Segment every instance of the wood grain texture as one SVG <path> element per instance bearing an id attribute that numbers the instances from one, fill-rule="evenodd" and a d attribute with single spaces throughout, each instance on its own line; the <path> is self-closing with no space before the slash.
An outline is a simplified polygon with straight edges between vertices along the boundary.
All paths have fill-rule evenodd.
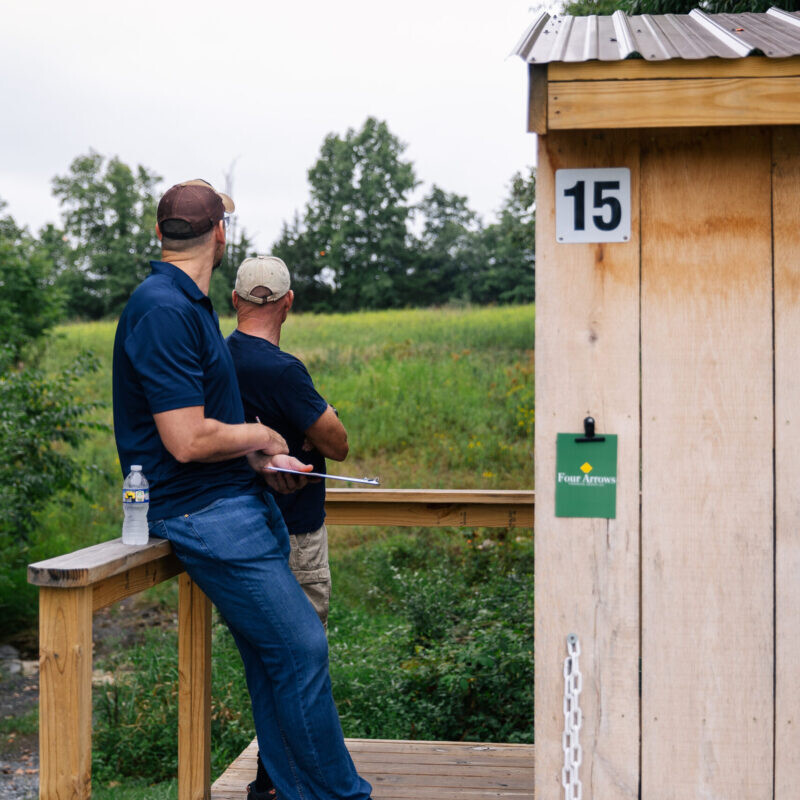
<path id="1" fill-rule="evenodd" d="M 534 521 L 534 509 L 532 504 L 412 503 L 394 502 L 383 505 L 353 501 L 326 505 L 326 525 L 376 525 L 436 527 L 440 526 L 489 527 L 521 527 L 532 528 Z"/>
<path id="2" fill-rule="evenodd" d="M 797 477 L 797 460 L 800 453 L 800 371 L 798 367 L 798 344 L 800 340 L 800 128 L 782 128 L 773 130 L 773 221 L 775 289 L 775 424 L 776 504 L 776 672 L 775 705 L 776 711 L 775 800 L 792 800 L 797 797 L 800 784 L 800 612 L 800 482 Z"/>
<path id="3" fill-rule="evenodd" d="M 332 510 L 337 504 L 355 501 L 383 505 L 390 505 L 395 502 L 424 504 L 435 503 L 458 503 L 487 505 L 498 504 L 519 504 L 532 506 L 534 502 L 534 490 L 434 490 L 412 489 L 334 489 L 326 488 L 326 510 Z"/>
<path id="4" fill-rule="evenodd" d="M 663 799 L 720 798 L 727 800 L 766 800 L 772 797 L 773 719 L 773 624 L 772 335 L 769 132 L 765 129 L 713 130 L 642 134 L 642 797 Z"/>
<path id="5" fill-rule="evenodd" d="M 210 788 L 211 661 L 211 602 L 187 574 L 183 573 L 179 578 L 179 625 L 178 629 L 179 703 L 178 746 L 178 800 L 208 800 Z"/>
<path id="6" fill-rule="evenodd" d="M 28 582 L 35 585 L 64 587 L 89 586 L 111 576 L 120 574 L 136 566 L 158 560 L 172 553 L 171 546 L 166 540 L 151 538 L 147 545 L 137 546 L 124 545 L 120 538 L 116 539 L 33 564 L 28 566 Z"/>
<path id="7" fill-rule="evenodd" d="M 529 97 L 528 120 L 528 131 L 540 134 L 547 133 L 547 106 L 548 92 L 547 88 L 548 74 L 548 66 L 529 64 Z"/>
<path id="8" fill-rule="evenodd" d="M 136 566 L 123 573 L 106 578 L 93 586 L 93 611 L 100 609 L 152 587 L 183 572 L 183 567 L 174 554 L 168 554 L 158 560 Z"/>
<path id="9" fill-rule="evenodd" d="M 91 736 L 92 714 L 91 682 L 92 674 L 92 600 L 90 588 L 64 589 L 41 588 L 39 595 L 40 623 L 39 722 L 40 800 L 87 800 L 91 795 Z"/>
<path id="10" fill-rule="evenodd" d="M 374 800 L 393 800 L 398 797 L 413 800 L 431 800 L 435 798 L 482 800 L 505 797 L 509 800 L 533 800 L 533 745 L 527 745 L 346 739 L 346 743 L 360 774 L 372 784 Z M 211 800 L 242 800 L 246 785 L 255 776 L 257 744 L 255 739 L 212 786 Z"/>
<path id="11" fill-rule="evenodd" d="M 653 127 L 734 126 L 781 124 L 800 124 L 800 77 L 760 78 L 736 78 L 630 80 L 551 82 L 548 86 L 548 130 L 649 128 Z"/>
<path id="12" fill-rule="evenodd" d="M 583 765 L 580 770 L 584 800 L 637 799 L 639 768 L 638 668 L 639 648 L 639 290 L 638 140 L 636 133 L 551 133 L 539 138 L 537 226 L 536 407 L 535 469 L 537 493 L 535 583 L 535 723 L 537 800 L 562 800 L 564 791 L 561 785 L 564 678 L 563 673 L 567 634 L 579 635 L 584 686 L 581 697 Z M 555 239 L 554 172 L 560 168 L 628 167 L 631 171 L 632 226 L 630 242 L 610 244 L 557 244 Z M 582 421 L 589 414 L 597 420 L 597 431 L 619 435 L 617 516 L 614 520 L 554 518 L 556 433 L 582 430 Z"/>
<path id="13" fill-rule="evenodd" d="M 739 77 L 775 77 L 800 76 L 800 57 L 776 59 L 753 56 L 745 58 L 731 59 L 714 58 L 698 60 L 687 60 L 675 59 L 657 62 L 637 59 L 613 62 L 552 63 L 548 65 L 550 81 L 653 79 L 691 79 Z"/>

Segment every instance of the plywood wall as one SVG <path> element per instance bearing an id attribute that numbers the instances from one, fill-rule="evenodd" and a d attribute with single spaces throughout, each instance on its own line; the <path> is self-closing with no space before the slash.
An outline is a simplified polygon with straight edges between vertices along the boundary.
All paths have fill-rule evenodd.
<path id="1" fill-rule="evenodd" d="M 795 798 L 800 784 L 800 663 L 797 652 L 800 612 L 800 487 L 794 462 L 800 455 L 800 372 L 796 356 L 800 334 L 800 131 L 796 128 L 732 128 L 603 133 L 554 132 L 539 138 L 537 225 L 536 428 L 536 798 L 561 798 L 565 635 L 577 632 L 583 646 L 583 798 L 633 798 L 757 800 Z M 553 176 L 558 168 L 629 166 L 633 212 L 631 242 L 623 244 L 557 245 L 554 237 Z M 555 433 L 576 431 L 589 413 L 602 431 L 619 434 L 618 518 L 614 521 L 554 518 Z"/>

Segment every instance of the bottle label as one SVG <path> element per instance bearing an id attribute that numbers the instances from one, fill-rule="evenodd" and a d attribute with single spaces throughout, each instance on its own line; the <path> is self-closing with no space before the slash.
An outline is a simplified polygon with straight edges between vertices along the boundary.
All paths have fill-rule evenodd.
<path id="1" fill-rule="evenodd" d="M 149 490 L 143 490 L 123 490 L 122 496 L 123 503 L 149 503 Z"/>

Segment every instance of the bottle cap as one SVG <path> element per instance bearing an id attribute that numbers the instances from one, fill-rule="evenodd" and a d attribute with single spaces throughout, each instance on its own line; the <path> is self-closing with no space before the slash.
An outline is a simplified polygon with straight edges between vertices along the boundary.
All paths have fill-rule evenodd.
<path id="1" fill-rule="evenodd" d="M 132 470 L 130 471 L 140 471 L 142 470 L 142 466 L 140 465 L 131 465 L 130 469 Z"/>

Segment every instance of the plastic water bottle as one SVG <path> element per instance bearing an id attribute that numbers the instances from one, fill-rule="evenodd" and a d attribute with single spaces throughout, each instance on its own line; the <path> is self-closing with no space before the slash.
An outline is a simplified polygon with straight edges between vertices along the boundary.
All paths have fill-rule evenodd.
<path id="1" fill-rule="evenodd" d="M 124 516 L 122 530 L 122 542 L 127 545 L 143 545 L 148 543 L 149 534 L 147 516 L 149 508 L 149 484 L 142 472 L 142 465 L 131 465 L 130 471 L 123 484 L 122 500 Z"/>

